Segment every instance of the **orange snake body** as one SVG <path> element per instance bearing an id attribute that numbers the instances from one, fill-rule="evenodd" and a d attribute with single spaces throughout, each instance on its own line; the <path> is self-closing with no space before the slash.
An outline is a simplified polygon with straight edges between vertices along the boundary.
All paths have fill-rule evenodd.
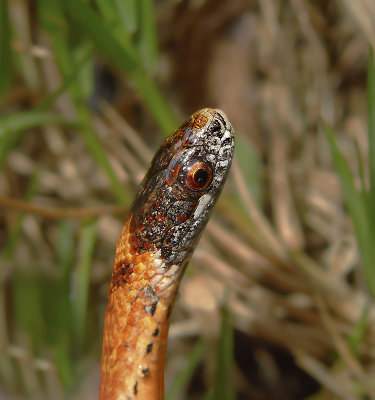
<path id="1" fill-rule="evenodd" d="M 129 219 L 125 222 L 116 249 L 116 254 L 105 315 L 99 396 L 99 400 L 164 400 L 164 377 L 169 319 L 182 276 L 193 251 L 208 220 L 211 210 L 221 191 L 230 167 L 234 148 L 233 130 L 224 113 L 214 109 L 204 109 L 197 112 L 168 138 L 157 152 L 134 200 Z"/>

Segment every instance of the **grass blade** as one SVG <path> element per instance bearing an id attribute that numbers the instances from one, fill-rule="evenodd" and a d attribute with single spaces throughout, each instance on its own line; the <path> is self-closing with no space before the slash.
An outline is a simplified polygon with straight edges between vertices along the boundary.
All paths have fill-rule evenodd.
<path id="1" fill-rule="evenodd" d="M 330 146 L 332 156 L 335 168 L 339 176 L 344 198 L 347 204 L 351 214 L 357 235 L 358 242 L 362 243 L 366 242 L 368 234 L 366 209 L 362 198 L 354 184 L 354 179 L 348 165 L 337 144 L 335 138 L 332 128 L 326 127 L 324 131 Z"/>
<path id="2" fill-rule="evenodd" d="M 89 5 L 79 0 L 66 0 L 63 5 L 67 13 L 77 25 L 77 28 L 84 32 L 86 36 L 94 42 L 100 51 L 108 57 L 115 65 L 128 72 L 135 83 L 145 102 L 155 119 L 163 133 L 168 134 L 172 132 L 177 124 L 169 106 L 166 102 L 163 96 L 155 84 L 149 78 L 143 68 L 141 60 L 131 43 L 124 42 L 120 42 L 108 27 L 90 7 Z"/>
<path id="3" fill-rule="evenodd" d="M 65 119 L 66 118 L 59 117 L 51 113 L 34 110 L 29 111 L 19 112 L 16 114 L 0 118 L 0 166 L 2 165 L 6 158 L 18 143 L 25 131 L 33 128 L 39 126 L 51 124 L 66 125 L 73 125 L 74 123 Z"/>
<path id="4" fill-rule="evenodd" d="M 137 70 L 132 76 L 139 90 L 142 94 L 145 103 L 149 109 L 152 113 L 154 118 L 162 132 L 167 136 L 178 126 L 178 122 L 173 116 L 169 107 L 165 101 L 163 96 L 157 87 L 153 82 L 149 80 L 143 70 Z"/>
<path id="5" fill-rule="evenodd" d="M 373 49 L 370 47 L 368 71 L 367 97 L 368 111 L 368 136 L 370 172 L 370 196 L 373 202 L 375 201 L 375 66 Z M 374 215 L 375 215 L 374 202 L 370 208 L 372 215 L 372 224 L 375 228 L 375 224 Z"/>
<path id="6" fill-rule="evenodd" d="M 12 283 L 13 293 L 14 315 L 17 327 L 21 329 L 22 333 L 27 333 L 27 337 L 30 339 L 32 350 L 37 353 L 37 349 L 43 346 L 44 335 L 41 335 L 41 332 L 45 332 L 45 326 L 42 309 L 42 303 L 39 276 L 29 269 L 25 270 L 18 268 L 15 274 L 14 274 Z"/>
<path id="7" fill-rule="evenodd" d="M 368 317 L 369 317 L 370 308 L 369 304 L 366 304 L 360 319 L 356 325 L 354 330 L 349 337 L 349 345 L 351 350 L 353 354 L 357 357 L 359 356 L 359 349 L 361 345 L 363 342 L 366 332 L 369 326 L 369 321 Z"/>
<path id="8" fill-rule="evenodd" d="M 54 362 L 57 368 L 62 383 L 65 388 L 71 387 L 74 380 L 72 357 L 72 316 L 70 298 L 69 300 L 70 293 L 69 280 L 67 276 L 61 276 L 56 279 L 52 278 L 43 280 L 39 288 L 43 306 L 43 319 L 45 326 L 44 340 L 48 345 L 53 355 Z"/>
<path id="9" fill-rule="evenodd" d="M 13 363 L 10 357 L 6 351 L 10 345 L 10 341 L 9 334 L 10 330 L 7 315 L 7 307 L 8 309 L 6 294 L 6 285 L 3 279 L 0 283 L 0 349 L 1 347 L 0 356 L 0 380 L 2 383 L 3 389 L 10 390 L 16 386 L 16 376 Z"/>
<path id="10" fill-rule="evenodd" d="M 221 310 L 222 318 L 221 333 L 215 378 L 213 397 L 216 400 L 234 400 L 235 396 L 233 379 L 234 341 L 233 328 L 230 319 L 229 311 L 225 305 Z"/>
<path id="11" fill-rule="evenodd" d="M 91 8 L 88 4 L 80 0 L 67 0 L 63 2 L 63 6 L 66 12 L 82 31 L 95 43 L 99 50 L 108 56 L 114 64 L 119 66 L 129 72 L 133 71 L 138 68 L 140 64 L 138 56 L 136 52 L 132 46 L 123 42 L 121 43 L 114 37 L 110 29 Z"/>
<path id="12" fill-rule="evenodd" d="M 59 87 L 49 95 L 38 105 L 37 110 L 46 110 L 64 93 L 68 90 L 77 79 L 82 70 L 86 64 L 89 60 L 93 52 L 92 46 L 88 46 L 85 50 L 80 59 L 70 73 L 64 77 L 63 81 Z"/>
<path id="13" fill-rule="evenodd" d="M 11 360 L 4 350 L 10 345 L 9 334 L 11 330 L 8 326 L 9 321 L 7 317 L 7 307 L 8 309 L 5 287 L 6 281 L 2 279 L 0 283 L 0 347 L 2 350 L 0 353 L 0 377 L 5 384 L 6 387 L 10 388 L 15 386 L 16 382 L 16 378 Z M 0 254 L 1 265 L 5 262 L 10 261 L 17 247 L 18 239 L 22 232 L 22 223 L 25 216 L 24 212 L 17 217 L 14 229 L 10 232 L 9 236 Z M 25 198 L 26 201 L 31 201 L 35 194 L 38 186 L 39 180 L 38 174 L 35 174 L 32 179 L 27 191 Z"/>
<path id="14" fill-rule="evenodd" d="M 369 222 L 370 239 L 374 244 L 375 238 L 375 70 L 374 53 L 372 47 L 370 47 L 369 58 L 368 71 L 367 94 L 368 118 L 368 136 L 369 158 L 369 177 L 370 184 L 366 203 Z M 371 264 L 373 265 L 368 267 L 372 269 L 372 276 L 375 280 L 375 264 Z M 371 261 L 371 263 L 375 260 L 375 253 Z M 374 289 L 374 295 L 375 293 L 375 282 L 373 283 Z M 375 250 L 372 249 L 373 254 Z"/>
<path id="15" fill-rule="evenodd" d="M 140 54 L 142 58 L 144 67 L 148 70 L 151 70 L 155 65 L 158 56 L 157 39 L 155 23 L 154 19 L 153 2 L 152 0 L 138 0 L 139 18 L 138 41 L 138 46 Z"/>
<path id="16" fill-rule="evenodd" d="M 5 245 L 2 250 L 0 254 L 0 260 L 5 261 L 10 260 L 13 255 L 22 232 L 22 223 L 25 217 L 25 213 L 21 213 L 18 217 L 13 230 L 10 234 Z M 38 187 L 39 179 L 39 175 L 35 173 L 32 177 L 31 181 L 27 190 L 25 198 L 26 202 L 30 202 L 36 193 Z"/>
<path id="17" fill-rule="evenodd" d="M 43 299 L 45 315 L 45 319 L 47 322 L 48 332 L 47 339 L 52 349 L 53 357 L 64 387 L 71 388 L 75 379 L 72 358 L 72 310 L 70 298 L 70 274 L 73 264 L 76 247 L 74 240 L 74 230 L 70 221 L 63 220 L 58 223 L 58 232 L 59 238 L 57 242 L 56 257 L 56 262 L 60 272 L 56 277 L 56 279 L 50 280 L 43 286 Z"/>
<path id="18" fill-rule="evenodd" d="M 97 220 L 89 220 L 81 229 L 79 243 L 79 258 L 73 280 L 73 285 L 74 301 L 75 305 L 73 309 L 74 311 L 75 325 L 78 343 L 81 349 L 83 346 L 86 328 L 88 297 L 90 278 L 90 273 L 92 265 L 92 258 L 97 235 Z"/>
<path id="19" fill-rule="evenodd" d="M 115 4 L 123 26 L 126 32 L 132 34 L 136 32 L 137 26 L 137 0 L 129 0 L 125 1 L 121 0 L 114 0 Z"/>
<path id="20" fill-rule="evenodd" d="M 178 372 L 171 386 L 168 391 L 166 396 L 166 400 L 172 400 L 177 398 L 178 394 L 182 393 L 183 389 L 190 380 L 196 367 L 200 361 L 206 349 L 206 343 L 201 337 L 194 346 L 190 354 L 189 355 L 185 365 L 182 370 Z"/>
<path id="21" fill-rule="evenodd" d="M 355 143 L 355 147 L 357 158 L 358 168 L 361 187 L 361 195 L 367 198 L 368 197 L 368 193 L 366 183 L 365 172 L 363 160 L 358 141 L 356 139 Z"/>
<path id="22" fill-rule="evenodd" d="M 11 80 L 12 76 L 12 54 L 10 44 L 10 29 L 8 15 L 8 9 L 7 0 L 0 0 L 0 99 L 3 94 L 7 88 Z"/>
<path id="23" fill-rule="evenodd" d="M 335 138 L 332 128 L 327 127 L 323 130 L 329 143 L 335 168 L 339 176 L 344 199 L 348 207 L 353 224 L 362 260 L 366 280 L 372 294 L 375 294 L 375 249 L 373 245 L 372 234 L 369 224 L 370 223 L 366 197 L 356 188 L 353 176 L 346 161 L 337 144 Z"/>
<path id="24" fill-rule="evenodd" d="M 239 165 L 244 177 L 247 187 L 250 188 L 251 192 L 256 200 L 258 205 L 263 206 L 263 191 L 262 174 L 261 170 L 262 166 L 258 150 L 245 135 L 240 133 L 236 133 L 236 155 Z M 238 203 L 242 204 L 240 198 Z"/>
<path id="25" fill-rule="evenodd" d="M 213 388 L 210 388 L 205 394 L 202 398 L 202 400 L 212 400 L 213 398 L 214 393 Z"/>
<path id="26" fill-rule="evenodd" d="M 118 202 L 125 205 L 129 205 L 131 201 L 130 195 L 129 194 L 121 183 L 112 167 L 100 141 L 96 133 L 93 129 L 91 123 L 90 116 L 86 109 L 80 109 L 80 118 L 82 125 L 81 133 L 85 142 L 94 158 L 106 173 L 109 179 L 111 186 L 113 192 L 116 197 Z"/>
<path id="27" fill-rule="evenodd" d="M 69 121 L 52 113 L 35 110 L 19 112 L 17 114 L 4 117 L 0 118 L 0 141 L 6 141 L 9 136 L 13 135 L 14 132 L 19 132 L 31 129 L 37 126 L 45 125 L 50 124 L 55 124 L 59 125 L 63 124 L 68 125 L 72 125 L 73 121 Z"/>

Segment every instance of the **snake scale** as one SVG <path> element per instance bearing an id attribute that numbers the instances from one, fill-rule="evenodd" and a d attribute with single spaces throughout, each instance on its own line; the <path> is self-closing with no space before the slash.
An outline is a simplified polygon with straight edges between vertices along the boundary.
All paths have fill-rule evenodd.
<path id="1" fill-rule="evenodd" d="M 129 217 L 124 224 L 117 246 L 105 317 L 103 339 L 99 400 L 164 400 L 164 376 L 169 320 L 178 288 L 188 262 L 207 223 L 212 209 L 220 194 L 230 168 L 234 149 L 233 130 L 223 111 L 207 108 L 195 113 L 163 143 L 155 155 L 131 207 Z"/>

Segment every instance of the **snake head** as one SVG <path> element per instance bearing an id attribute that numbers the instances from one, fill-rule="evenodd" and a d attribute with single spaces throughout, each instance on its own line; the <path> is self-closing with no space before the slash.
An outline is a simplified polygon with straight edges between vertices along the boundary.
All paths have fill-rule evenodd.
<path id="1" fill-rule="evenodd" d="M 212 208 L 220 194 L 230 168 L 234 149 L 234 139 L 232 127 L 222 110 L 206 108 L 195 113 L 163 143 L 153 159 L 149 169 L 139 189 L 131 209 L 131 216 L 130 229 L 132 250 L 138 254 L 146 252 L 155 253 L 159 250 L 166 266 L 186 262 L 194 249 L 207 222 Z"/>

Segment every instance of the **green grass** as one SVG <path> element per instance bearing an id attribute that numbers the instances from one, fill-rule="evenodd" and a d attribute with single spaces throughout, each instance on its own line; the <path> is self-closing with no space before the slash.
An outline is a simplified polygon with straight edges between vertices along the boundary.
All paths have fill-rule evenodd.
<path id="1" fill-rule="evenodd" d="M 362 262 L 363 271 L 370 293 L 375 297 L 375 186 L 375 68 L 373 51 L 371 48 L 369 58 L 367 91 L 368 117 L 368 136 L 369 160 L 369 184 L 367 186 L 364 180 L 364 167 L 361 159 L 358 155 L 358 167 L 361 177 L 361 187 L 357 187 L 354 176 L 343 154 L 339 148 L 335 136 L 334 130 L 328 126 L 324 130 L 329 143 L 335 168 L 338 174 L 344 199 L 349 211 L 353 224 Z"/>
<path id="2" fill-rule="evenodd" d="M 189 354 L 187 358 L 186 362 L 184 366 L 181 370 L 177 372 L 171 386 L 167 389 L 166 400 L 173 400 L 177 398 L 186 389 L 186 385 L 189 383 L 196 368 L 203 356 L 207 349 L 207 342 L 201 337 L 196 343 Z"/>
<path id="3" fill-rule="evenodd" d="M 97 49 L 103 53 L 115 65 L 127 72 L 135 83 L 143 99 L 162 131 L 167 135 L 176 128 L 177 122 L 172 113 L 168 104 L 155 84 L 150 80 L 146 71 L 143 66 L 145 61 L 155 60 L 155 35 L 151 30 L 154 24 L 150 21 L 152 14 L 151 10 L 152 2 L 143 0 L 137 4 L 141 5 L 139 15 L 139 26 L 140 40 L 138 44 L 138 50 L 141 49 L 141 53 L 137 51 L 136 44 L 126 40 L 119 40 L 111 28 L 112 24 L 115 26 L 120 23 L 119 16 L 115 22 L 112 17 L 109 22 L 102 19 L 84 2 L 77 2 L 73 0 L 69 0 L 63 3 L 65 12 L 71 19 L 73 28 L 81 31 L 83 35 L 94 43 Z M 126 36 L 129 34 L 124 32 Z"/>
<path id="4" fill-rule="evenodd" d="M 226 305 L 221 308 L 221 315 L 222 319 L 221 324 L 221 330 L 216 363 L 216 370 L 213 390 L 212 393 L 212 399 L 219 400 L 233 400 L 236 398 L 235 393 L 233 376 L 234 378 L 234 334 L 229 311 Z"/>
<path id="5" fill-rule="evenodd" d="M 0 3 L 0 60 L 7 60 L 7 62 L 0 62 L 0 106 L 2 103 L 2 97 L 4 93 L 10 84 L 12 77 L 12 69 L 13 65 L 12 60 L 12 55 L 10 43 L 10 26 L 9 22 L 7 0 L 1 0 Z"/>

